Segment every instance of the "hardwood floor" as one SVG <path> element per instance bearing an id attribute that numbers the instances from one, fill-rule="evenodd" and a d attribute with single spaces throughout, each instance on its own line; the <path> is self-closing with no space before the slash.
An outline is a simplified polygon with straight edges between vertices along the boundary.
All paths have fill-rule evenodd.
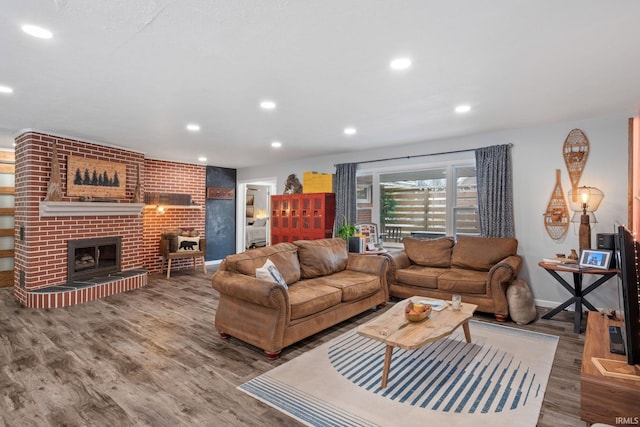
<path id="1" fill-rule="evenodd" d="M 151 276 L 146 287 L 85 304 L 59 309 L 40 310 L 23 308 L 15 302 L 12 288 L 0 288 L 0 422 L 7 426 L 119 426 L 142 425 L 159 426 L 196 425 L 265 426 L 296 426 L 300 423 L 237 390 L 237 386 L 337 336 L 377 315 L 370 311 L 285 349 L 277 361 L 268 361 L 261 351 L 233 338 L 227 341 L 220 339 L 213 324 L 218 298 L 210 283 L 210 274 L 187 271 L 173 273 L 170 281 L 160 275 Z M 560 336 L 560 339 L 538 426 L 585 426 L 579 418 L 579 375 L 584 335 L 573 335 L 571 317 L 561 313 L 552 320 L 540 320 L 523 328 Z M 478 316 L 481 320 L 494 321 L 488 316 Z"/>

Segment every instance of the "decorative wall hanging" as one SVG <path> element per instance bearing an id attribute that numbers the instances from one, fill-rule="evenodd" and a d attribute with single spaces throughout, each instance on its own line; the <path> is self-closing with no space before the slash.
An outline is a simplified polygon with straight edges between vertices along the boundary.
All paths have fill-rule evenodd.
<path id="1" fill-rule="evenodd" d="M 572 129 L 569 133 L 565 140 L 563 147 L 563 155 L 574 193 L 577 188 L 585 165 L 589 154 L 589 143 L 585 134 L 579 129 Z"/>
<path id="2" fill-rule="evenodd" d="M 54 141 L 52 145 L 51 162 L 51 173 L 46 196 L 45 201 L 62 201 L 62 189 L 61 178 L 56 142 Z"/>
<path id="3" fill-rule="evenodd" d="M 570 222 L 568 205 L 567 205 L 561 183 L 561 173 L 560 169 L 556 169 L 556 182 L 544 215 L 544 224 L 547 232 L 552 239 L 557 240 L 563 237 L 566 233 Z"/>
<path id="4" fill-rule="evenodd" d="M 124 199 L 126 196 L 126 164 L 75 156 L 68 156 L 67 165 L 67 194 L 70 196 L 89 196 L 99 198 L 115 198 Z"/>
<path id="5" fill-rule="evenodd" d="M 235 196 L 235 190 L 236 189 L 232 188 L 207 187 L 207 199 L 225 199 L 232 200 Z"/>

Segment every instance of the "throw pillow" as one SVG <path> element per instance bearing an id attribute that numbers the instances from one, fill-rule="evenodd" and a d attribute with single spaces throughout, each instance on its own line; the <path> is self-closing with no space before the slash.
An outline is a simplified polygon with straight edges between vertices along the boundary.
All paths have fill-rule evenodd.
<path id="1" fill-rule="evenodd" d="M 536 319 L 537 315 L 533 294 L 527 282 L 521 279 L 516 279 L 508 286 L 506 293 L 510 315 L 513 321 L 520 325 L 525 325 Z"/>
<path id="2" fill-rule="evenodd" d="M 178 236 L 178 245 L 177 252 L 184 251 L 200 251 L 199 244 L 199 237 L 192 237 Z"/>
<path id="3" fill-rule="evenodd" d="M 257 227 L 261 226 L 265 226 L 266 224 L 266 218 L 259 218 L 254 221 L 253 226 Z"/>
<path id="4" fill-rule="evenodd" d="M 256 278 L 276 283 L 282 286 L 286 289 L 288 288 L 287 284 L 277 267 L 275 265 L 271 260 L 267 259 L 264 265 L 256 269 Z"/>

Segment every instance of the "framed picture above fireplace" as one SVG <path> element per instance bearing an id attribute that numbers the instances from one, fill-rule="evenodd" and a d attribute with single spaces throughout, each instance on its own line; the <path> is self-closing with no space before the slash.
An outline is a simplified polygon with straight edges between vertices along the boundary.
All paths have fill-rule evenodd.
<path id="1" fill-rule="evenodd" d="M 108 198 L 126 198 L 126 164 L 69 155 L 67 162 L 67 196 L 86 196 Z"/>

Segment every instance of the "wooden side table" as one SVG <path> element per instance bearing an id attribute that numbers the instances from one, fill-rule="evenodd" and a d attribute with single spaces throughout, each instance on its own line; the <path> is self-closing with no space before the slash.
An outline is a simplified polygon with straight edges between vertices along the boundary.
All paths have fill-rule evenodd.
<path id="1" fill-rule="evenodd" d="M 592 361 L 592 357 L 616 360 L 627 361 L 625 356 L 610 353 L 608 329 L 609 325 L 620 326 L 622 322 L 607 319 L 599 313 L 589 312 L 588 317 L 580 378 L 580 403 L 581 407 L 580 418 L 589 425 L 595 423 L 603 423 L 608 425 L 635 424 L 640 423 L 640 381 L 629 380 L 603 376 Z"/>
<path id="2" fill-rule="evenodd" d="M 605 270 L 601 269 L 585 269 L 577 270 L 558 264 L 543 262 L 539 262 L 539 266 L 543 268 L 561 285 L 573 296 L 549 312 L 542 316 L 543 319 L 550 319 L 561 311 L 572 304 L 574 304 L 574 332 L 578 334 L 581 332 L 582 314 L 582 307 L 583 305 L 592 311 L 599 311 L 584 297 L 617 275 L 620 270 L 614 269 Z M 586 288 L 582 290 L 582 281 L 585 274 L 603 275 L 600 278 Z M 573 277 L 573 287 L 557 273 L 559 272 L 572 273 Z"/>

